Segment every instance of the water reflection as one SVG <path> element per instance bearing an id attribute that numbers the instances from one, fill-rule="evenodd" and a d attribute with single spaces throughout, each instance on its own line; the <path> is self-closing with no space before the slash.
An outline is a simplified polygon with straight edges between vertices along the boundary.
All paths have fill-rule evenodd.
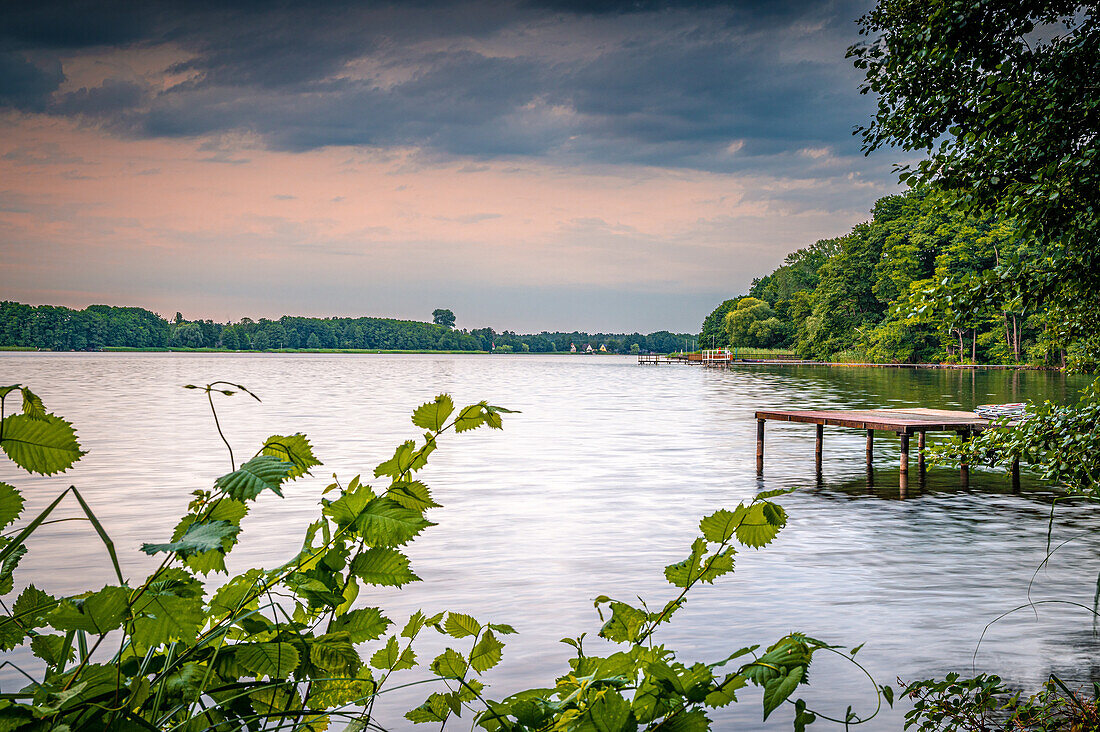
<path id="1" fill-rule="evenodd" d="M 518 627 L 492 680 L 494 694 L 550 682 L 570 651 L 556 639 L 599 629 L 590 598 L 602 593 L 662 601 L 671 595 L 660 568 L 683 557 L 701 515 L 771 488 L 800 487 L 784 501 L 792 521 L 772 548 L 739 554 L 737 575 L 697 594 L 661 639 L 691 659 L 716 660 L 726 650 L 775 638 L 796 629 L 849 647 L 867 642 L 859 657 L 882 682 L 969 669 L 975 645 L 988 621 L 1025 601 L 1031 576 L 1044 558 L 1051 493 L 1025 473 L 1019 495 L 1004 472 L 973 467 L 965 489 L 956 470 L 934 468 L 911 474 L 905 501 L 899 500 L 898 440 L 882 432 L 876 436 L 873 476 L 867 476 L 863 431 L 826 428 L 821 471 L 816 470 L 812 426 L 769 422 L 767 475 L 754 475 L 755 409 L 923 407 L 969 409 L 980 403 L 1072 398 L 1084 380 L 1037 372 L 972 372 L 756 366 L 726 371 L 677 366 L 643 367 L 624 357 L 577 357 L 93 354 L 2 354 L 3 382 L 32 384 L 50 407 L 74 421 L 90 455 L 65 477 L 27 479 L 4 465 L 0 479 L 28 489 L 28 511 L 38 510 L 70 482 L 80 486 L 118 544 L 127 576 L 139 577 L 149 564 L 136 550 L 141 542 L 166 536 L 185 507 L 189 493 L 229 468 L 203 400 L 178 385 L 228 379 L 256 389 L 265 403 L 229 398 L 220 407 L 228 437 L 243 450 L 275 432 L 304 430 L 325 462 L 316 479 L 293 483 L 283 501 L 269 496 L 245 519 L 242 547 L 231 557 L 233 569 L 280 563 L 313 514 L 328 473 L 368 475 L 395 443 L 417 433 L 407 419 L 412 407 L 443 390 L 466 402 L 486 399 L 523 412 L 508 418 L 504 433 L 472 433 L 446 441 L 425 476 L 443 507 L 431 514 L 437 525 L 410 547 L 414 568 L 425 581 L 401 591 L 377 591 L 369 599 L 397 618 L 415 609 L 454 608 Z M 974 661 L 974 670 L 996 670 L 1019 684 L 1034 684 L 1054 669 L 1081 683 L 1094 677 L 1095 639 L 1087 612 L 1045 604 L 1034 612 L 1016 613 L 991 626 Z M 1097 517 L 1084 505 L 1060 507 L 1053 542 L 1075 536 L 1035 578 L 1031 597 L 1093 603 Z M 49 592 L 66 592 L 111 581 L 86 527 L 64 522 L 33 545 L 20 570 Z M 828 713 L 873 703 L 864 680 L 843 666 L 825 662 L 805 696 Z M 744 702 L 719 716 L 721 728 L 762 729 L 758 692 L 748 691 Z M 392 699 L 393 729 L 404 729 L 397 710 L 420 702 L 420 693 Z M 871 729 L 900 729 L 897 711 Z M 776 714 L 765 728 L 789 728 L 789 715 Z M 2 676 L 5 690 L 18 682 Z"/>

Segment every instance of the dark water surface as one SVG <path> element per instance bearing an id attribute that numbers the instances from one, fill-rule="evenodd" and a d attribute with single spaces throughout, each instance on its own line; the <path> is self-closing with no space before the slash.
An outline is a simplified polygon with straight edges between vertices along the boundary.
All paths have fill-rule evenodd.
<path id="1" fill-rule="evenodd" d="M 418 435 L 407 416 L 414 406 L 445 390 L 461 403 L 484 399 L 523 412 L 507 416 L 504 432 L 483 431 L 448 437 L 423 475 L 442 507 L 429 515 L 437 523 L 408 548 L 421 583 L 369 597 L 398 621 L 416 608 L 458 610 L 515 626 L 502 663 L 488 678 L 496 698 L 522 687 L 551 685 L 571 651 L 557 639 L 589 632 L 592 653 L 602 647 L 591 599 L 601 593 L 662 603 L 673 595 L 660 570 L 685 556 L 700 516 L 768 489 L 797 486 L 803 489 L 782 499 L 791 521 L 772 546 L 739 554 L 736 573 L 698 591 L 660 639 L 689 660 L 714 660 L 743 645 L 768 643 L 793 629 L 846 646 L 866 643 L 858 657 L 882 684 L 956 671 L 996 671 L 1018 684 L 1035 685 L 1053 671 L 1081 683 L 1100 677 L 1095 661 L 1100 644 L 1087 611 L 1049 603 L 1011 615 L 991 626 L 975 655 L 975 645 L 989 621 L 1027 601 L 1028 584 L 1044 556 L 1051 493 L 1024 474 L 1024 492 L 1014 496 L 1003 473 L 974 469 L 964 490 L 954 469 L 930 468 L 922 487 L 913 478 L 905 501 L 897 493 L 898 441 L 878 436 L 874 487 L 864 473 L 862 432 L 826 427 L 824 474 L 814 477 L 812 426 L 769 423 L 766 478 L 755 477 L 755 408 L 863 408 L 916 406 L 969 409 L 977 404 L 1035 399 L 1072 400 L 1085 380 L 1039 372 L 973 372 L 801 367 L 747 367 L 725 371 L 683 366 L 639 366 L 630 358 L 600 356 L 40 354 L 0 354 L 1 383 L 23 382 L 38 391 L 50 409 L 73 421 L 89 454 L 64 477 L 26 478 L 4 462 L 0 479 L 25 489 L 30 517 L 70 482 L 80 487 L 116 542 L 128 577 L 138 577 L 150 564 L 137 550 L 142 541 L 166 539 L 193 491 L 229 469 L 202 394 L 179 386 L 222 379 L 246 384 L 264 398 L 262 405 L 240 396 L 219 400 L 222 423 L 239 456 L 251 453 L 270 433 L 306 432 L 325 465 L 289 487 L 285 500 L 267 495 L 245 520 L 242 544 L 231 556 L 232 569 L 280 564 L 295 551 L 330 473 L 368 476 L 398 442 Z M 65 522 L 44 528 L 20 567 L 17 586 L 31 581 L 55 595 L 110 583 L 107 559 L 87 523 Z M 1035 577 L 1031 599 L 1093 603 L 1100 538 L 1096 513 L 1068 504 L 1058 509 L 1054 544 L 1074 536 Z M 851 666 L 822 657 L 802 695 L 815 708 L 840 716 L 849 704 L 862 713 L 875 701 L 869 685 Z M 762 725 L 759 690 L 746 689 L 739 704 L 715 716 L 720 729 L 789 729 L 791 713 L 783 709 Z M 394 695 L 389 729 L 409 729 L 399 714 L 427 695 L 424 689 L 411 696 Z M 901 713 L 895 710 L 863 728 L 901 729 Z M 23 685 L 3 668 L 4 691 Z"/>

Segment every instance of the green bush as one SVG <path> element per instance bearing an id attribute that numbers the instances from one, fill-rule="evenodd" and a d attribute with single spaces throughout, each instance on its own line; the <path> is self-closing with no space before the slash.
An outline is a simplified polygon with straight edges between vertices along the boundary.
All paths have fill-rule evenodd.
<path id="1" fill-rule="evenodd" d="M 55 509 L 71 495 L 106 547 L 117 583 L 58 598 L 28 583 L 0 618 L 0 649 L 27 646 L 46 668 L 21 691 L 0 696 L 0 728 L 7 730 L 323 730 L 336 721 L 351 730 L 383 729 L 373 707 L 380 695 L 400 686 L 395 679 L 418 664 L 417 639 L 433 632 L 456 642 L 426 664 L 436 689 L 405 716 L 412 722 L 441 724 L 466 712 L 484 730 L 709 730 L 707 711 L 737 702 L 736 692 L 751 683 L 762 688 L 764 719 L 786 701 L 794 705 L 796 730 L 817 718 L 800 699 L 792 700 L 817 652 L 854 656 L 798 632 L 784 636 L 760 653 L 757 644 L 723 655 L 709 663 L 684 664 L 654 636 L 683 606 L 691 589 L 733 572 L 736 547 L 761 548 L 772 541 L 788 521 L 773 492 L 703 518 L 685 559 L 664 569 L 673 597 L 656 605 L 601 596 L 594 601 L 603 623 L 598 635 L 613 645 L 614 652 L 594 655 L 584 636 L 562 639 L 577 651 L 567 671 L 552 683 L 493 701 L 484 676 L 503 659 L 504 637 L 516 631 L 504 622 L 480 620 L 459 612 L 417 613 L 397 624 L 369 602 L 370 587 L 400 587 L 419 580 L 403 547 L 433 524 L 425 514 L 437 505 L 428 486 L 416 478 L 445 433 L 501 427 L 505 409 L 481 402 L 457 410 L 447 394 L 416 408 L 411 419 L 424 438 L 406 441 L 373 470 L 374 488 L 358 475 L 345 482 L 335 480 L 322 491 L 320 515 L 305 528 L 302 548 L 274 569 L 254 568 L 224 580 L 226 555 L 239 543 L 242 519 L 256 500 L 280 497 L 285 483 L 305 477 L 320 464 L 304 434 L 274 435 L 239 466 L 217 420 L 214 397 L 252 393 L 240 385 L 219 382 L 195 388 L 205 394 L 228 454 L 231 470 L 194 494 L 186 513 L 168 539 L 144 544 L 141 551 L 161 560 L 155 572 L 133 584 L 123 577 L 111 540 L 76 486 L 65 490 L 38 515 L 0 537 L 0 596 L 14 592 L 16 568 L 31 536 L 41 530 Z M 48 475 L 68 470 L 83 454 L 70 423 L 50 413 L 31 390 L 17 385 L 0 389 L 0 447 L 21 469 Z M 0 529 L 20 520 L 24 499 L 15 487 L 0 483 Z M 22 411 L 4 416 L 5 405 L 19 397 Z M 845 723 L 862 721 L 849 709 Z"/>

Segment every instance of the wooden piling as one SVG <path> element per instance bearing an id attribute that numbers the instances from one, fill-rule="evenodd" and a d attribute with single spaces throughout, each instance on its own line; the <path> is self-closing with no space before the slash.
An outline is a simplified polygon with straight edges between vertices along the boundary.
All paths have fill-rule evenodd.
<path id="1" fill-rule="evenodd" d="M 1018 458 L 1012 461 L 1011 469 L 1012 483 L 1012 488 L 1013 492 L 1020 492 L 1021 488 L 1020 479 L 1020 463 Z"/>
<path id="2" fill-rule="evenodd" d="M 822 473 L 823 441 L 823 425 L 816 425 L 816 440 L 815 453 L 816 469 L 818 473 Z"/>
<path id="3" fill-rule="evenodd" d="M 873 468 L 873 455 L 874 433 L 874 429 L 866 429 L 866 465 L 869 470 Z"/>
<path id="4" fill-rule="evenodd" d="M 762 476 L 764 467 L 764 442 L 765 420 L 758 418 L 757 435 L 757 449 L 756 453 L 757 461 L 757 474 Z"/>
<path id="5" fill-rule="evenodd" d="M 963 487 L 969 487 L 969 465 L 965 456 L 961 459 L 960 468 L 960 479 Z M 960 431 L 959 434 L 964 444 L 968 442 L 971 438 L 971 432 L 967 430 L 965 431 Z"/>
<path id="6" fill-rule="evenodd" d="M 925 458 L 926 436 L 926 432 L 922 430 L 923 431 L 918 432 L 918 469 L 922 474 L 925 469 Z"/>
<path id="7" fill-rule="evenodd" d="M 900 464 L 900 473 L 907 476 L 909 465 L 909 437 L 908 433 L 903 432 L 899 433 L 901 453 Z"/>

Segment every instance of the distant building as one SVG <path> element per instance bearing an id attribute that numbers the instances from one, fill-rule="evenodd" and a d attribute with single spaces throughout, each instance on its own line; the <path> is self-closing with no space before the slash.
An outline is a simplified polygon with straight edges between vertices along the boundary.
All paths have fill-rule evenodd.
<path id="1" fill-rule="evenodd" d="M 570 348 L 570 352 L 572 353 L 576 353 L 577 351 L 575 344 L 571 343 Z"/>
<path id="2" fill-rule="evenodd" d="M 586 349 L 585 354 L 590 354 L 594 352 L 594 350 L 591 344 L 586 345 Z"/>
<path id="3" fill-rule="evenodd" d="M 607 351 L 606 345 L 605 344 L 601 344 L 600 349 L 599 347 L 600 352 L 606 353 Z"/>

